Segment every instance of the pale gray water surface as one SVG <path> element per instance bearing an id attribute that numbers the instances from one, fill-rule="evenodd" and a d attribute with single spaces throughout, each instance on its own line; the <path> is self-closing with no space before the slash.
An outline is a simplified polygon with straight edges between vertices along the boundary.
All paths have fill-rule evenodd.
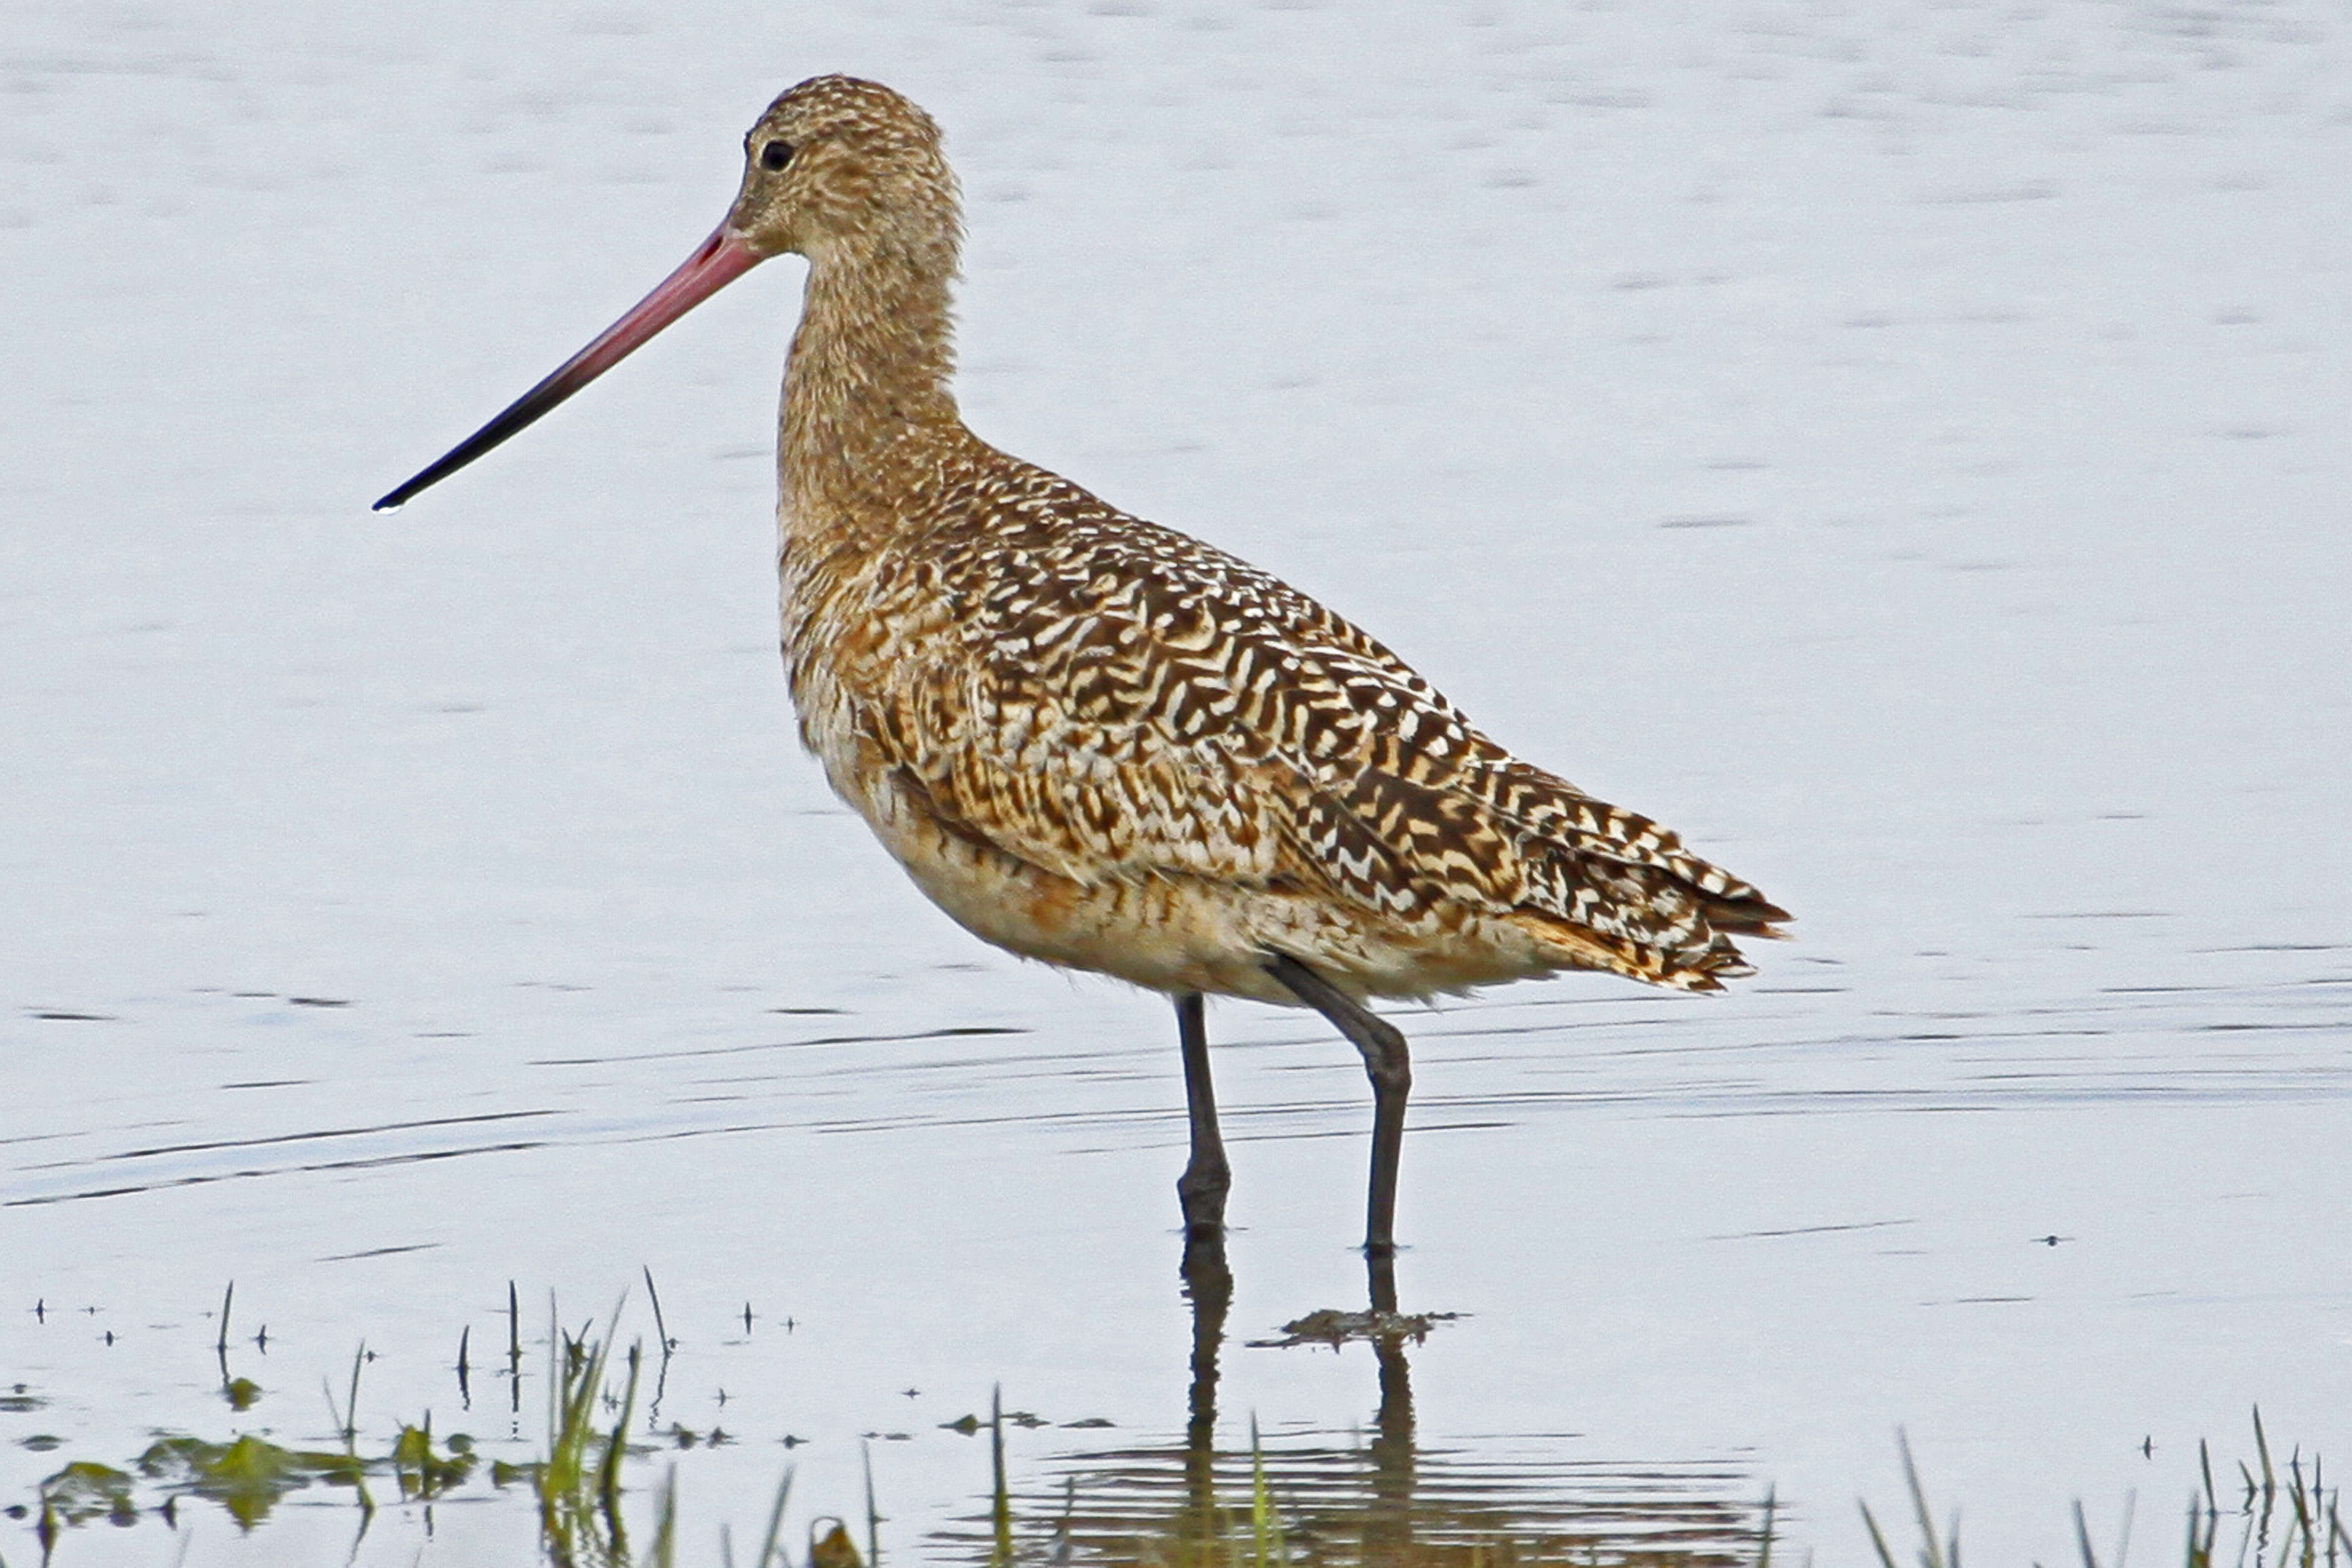
<path id="1" fill-rule="evenodd" d="M 2320 4 L 1627 7 L 1045 5 L 301 6 L 9 5 L 0 110 L 0 1504 L 26 1500 L 65 1454 L 122 1463 L 160 1429 L 324 1440 L 320 1377 L 373 1344 L 359 1419 L 379 1439 L 422 1414 L 527 1454 L 539 1421 L 482 1380 L 457 1409 L 456 1338 L 503 1344 L 506 1284 L 581 1322 L 652 1268 L 678 1351 L 661 1416 L 744 1439 L 685 1457 L 688 1542 L 752 1536 L 794 1435 L 795 1517 L 861 1511 L 860 1434 L 902 1550 L 974 1509 L 986 1447 L 937 1426 L 1005 1397 L 1055 1424 L 1013 1434 L 1015 1481 L 1036 1491 L 1082 1451 L 1163 1448 L 1183 1430 L 1192 1328 L 1174 1276 L 1181 1087 L 1164 1003 L 1016 965 L 929 912 L 794 751 L 773 648 L 768 444 L 798 264 L 743 281 L 528 437 L 389 520 L 364 506 L 586 341 L 704 235 L 733 189 L 736 137 L 774 90 L 823 68 L 887 79 L 944 121 L 971 197 L 962 396 L 983 436 L 1285 574 L 1378 632 L 1511 745 L 1672 825 L 1799 912 L 1798 937 L 1732 997 L 1697 1001 L 1567 979 L 1406 1016 L 1422 1067 L 1400 1218 L 1405 1306 L 1465 1313 L 1412 1354 L 1418 1437 L 1458 1466 L 1704 1478 L 1725 1499 L 1778 1491 L 1824 1563 L 1863 1551 L 1853 1494 L 1898 1500 L 1897 1423 L 1981 1562 L 2070 1553 L 2069 1500 L 2169 1541 L 2203 1436 L 2232 1454 L 2255 1401 L 2279 1438 L 2352 1459 L 2352 852 L 2347 847 L 2352 89 L 2342 17 Z M 1373 1419 L 1370 1352 L 1247 1348 L 1308 1308 L 1356 1305 L 1365 1094 L 1349 1050 L 1310 1019 L 1236 1005 L 1212 1012 L 1239 1169 L 1221 1436 L 1329 1443 Z M 521 1561 L 530 1510 L 489 1503 L 378 1521 L 360 1560 Z M 240 1534 L 217 1512 L 182 1512 L 192 1563 L 311 1562 L 350 1540 L 343 1500 Z M 247 1373 L 269 1392 L 244 1418 L 218 1404 L 210 1312 L 233 1277 Z M 171 1561 L 166 1531 L 75 1531 L 60 1562 Z M 29 1522 L 0 1521 L 0 1555 L 34 1559 Z"/>

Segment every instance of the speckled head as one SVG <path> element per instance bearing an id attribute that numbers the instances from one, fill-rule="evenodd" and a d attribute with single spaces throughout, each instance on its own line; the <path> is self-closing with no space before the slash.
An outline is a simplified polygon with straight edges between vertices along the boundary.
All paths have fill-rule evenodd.
<path id="1" fill-rule="evenodd" d="M 827 75 L 803 81 L 776 99 L 746 137 L 744 181 L 726 226 L 761 258 L 791 252 L 819 259 L 835 247 L 885 250 L 952 273 L 961 226 L 957 182 L 942 153 L 940 128 L 920 108 L 887 86 L 845 76 Z"/>

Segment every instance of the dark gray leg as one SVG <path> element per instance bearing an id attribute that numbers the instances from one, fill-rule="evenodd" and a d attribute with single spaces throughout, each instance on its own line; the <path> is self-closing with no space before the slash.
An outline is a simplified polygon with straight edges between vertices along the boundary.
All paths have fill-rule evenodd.
<path id="1" fill-rule="evenodd" d="M 1297 959 L 1279 953 L 1267 956 L 1264 966 L 1281 984 L 1328 1019 L 1360 1052 L 1373 1089 L 1375 1110 L 1365 1248 L 1370 1256 L 1381 1257 L 1394 1253 L 1393 1223 L 1399 1159 L 1411 1080 L 1409 1048 L 1403 1036 Z"/>
<path id="2" fill-rule="evenodd" d="M 1219 1131 L 1205 1027 L 1203 998 L 1198 994 L 1183 994 L 1175 998 L 1187 1090 L 1191 1141 L 1190 1160 L 1178 1185 L 1189 1240 L 1201 1241 L 1222 1237 L 1225 1199 L 1230 1184 L 1230 1171 Z"/>

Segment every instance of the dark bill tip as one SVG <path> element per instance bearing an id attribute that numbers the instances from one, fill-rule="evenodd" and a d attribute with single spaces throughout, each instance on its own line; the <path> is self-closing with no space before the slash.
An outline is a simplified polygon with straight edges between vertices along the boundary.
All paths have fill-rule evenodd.
<path id="1" fill-rule="evenodd" d="M 541 418 L 705 299 L 756 264 L 761 258 L 722 226 L 664 281 L 601 335 L 456 447 L 373 503 L 372 512 L 382 513 L 397 510 L 416 494 L 468 464 Z"/>

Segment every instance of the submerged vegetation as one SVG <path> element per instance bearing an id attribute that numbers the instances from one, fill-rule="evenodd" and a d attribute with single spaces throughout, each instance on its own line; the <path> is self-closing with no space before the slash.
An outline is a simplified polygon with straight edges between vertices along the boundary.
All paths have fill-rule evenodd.
<path id="1" fill-rule="evenodd" d="M 1064 1455 L 1037 1480 L 1016 1485 L 1006 1431 L 1045 1424 L 993 1400 L 987 1415 L 942 1424 L 950 1431 L 988 1437 L 990 1490 L 984 1512 L 892 1554 L 1007 1568 L 1095 1563 L 1177 1568 L 1509 1568 L 1509 1564 L 1572 1563 L 1632 1568 L 1761 1568 L 1811 1558 L 1781 1538 L 1784 1514 L 1738 1469 L 1507 1466 L 1417 1445 L 1402 1333 L 1370 1340 L 1381 1371 L 1381 1405 L 1371 1429 L 1340 1444 L 1265 1443 L 1254 1418 L 1245 1452 L 1215 1446 L 1214 1358 L 1195 1362 L 1195 1418 L 1181 1441 Z M 464 1433 L 436 1434 L 429 1413 L 370 1438 L 357 1415 L 369 1352 L 362 1345 L 341 1388 L 327 1386 L 328 1443 L 288 1446 L 251 1428 L 215 1437 L 164 1433 L 121 1463 L 70 1458 L 5 1513 L 29 1525 L 47 1564 L 79 1527 L 156 1521 L 177 1532 L 188 1502 L 216 1504 L 244 1532 L 262 1528 L 283 1499 L 315 1486 L 350 1494 L 356 1552 L 383 1509 L 513 1493 L 536 1504 L 541 1556 L 555 1568 L 670 1568 L 679 1556 L 678 1450 L 731 1440 L 640 1421 L 642 1387 L 658 1387 L 677 1342 L 656 1316 L 657 1365 L 639 1341 L 619 1351 L 620 1310 L 603 1326 L 567 1331 L 549 1304 L 545 1425 L 532 1457 L 498 1460 Z M 2352 1533 L 2317 1455 L 2276 1451 L 2257 1411 L 2249 1458 L 2220 1463 L 2200 1445 L 2200 1485 L 2168 1545 L 2140 1542 L 2139 1562 L 2192 1568 L 2352 1568 Z M 785 1539 L 793 1473 L 782 1469 L 756 1548 L 739 1557 L 727 1525 L 718 1526 L 718 1561 L 731 1568 L 864 1568 L 882 1563 L 885 1543 L 869 1458 L 861 1508 L 810 1521 L 797 1543 Z M 1959 1568 L 1962 1542 L 1957 1513 L 1939 1523 L 1906 1438 L 1897 1435 L 1908 1505 L 1893 1517 L 1860 1505 L 1879 1568 Z M 2132 1510 L 2099 1532 L 2075 1505 L 2071 1561 L 2083 1568 L 2125 1568 L 2134 1548 Z M 221 1399 L 236 1416 L 255 1409 L 266 1391 L 229 1372 L 226 1328 L 218 1346 Z M 527 1349 L 510 1289 L 506 1373 L 520 1376 Z M 6 1410 L 29 1415 L 45 1401 L 20 1388 Z M 37 1436 L 18 1441 L 39 1452 L 62 1446 Z M 471 1373 L 462 1345 L 457 1373 Z"/>
<path id="2" fill-rule="evenodd" d="M 354 1445 L 341 1450 L 289 1448 L 252 1432 L 220 1442 L 181 1434 L 159 1437 L 123 1468 L 88 1459 L 69 1462 L 40 1485 L 37 1508 L 10 1510 L 33 1514 L 44 1555 L 54 1552 L 60 1529 L 102 1519 L 119 1525 L 135 1524 L 147 1511 L 176 1528 L 180 1502 L 188 1497 L 216 1502 L 243 1530 L 254 1530 L 289 1494 L 318 1484 L 350 1489 L 364 1522 L 377 1506 L 368 1483 L 371 1477 L 393 1482 L 401 1501 L 428 1501 L 456 1490 L 476 1473 L 472 1441 L 462 1434 L 451 1435 L 437 1447 L 428 1425 L 404 1425 L 382 1452 L 362 1455 Z M 139 1501 L 142 1493 L 161 1494 L 151 1509 Z"/>

